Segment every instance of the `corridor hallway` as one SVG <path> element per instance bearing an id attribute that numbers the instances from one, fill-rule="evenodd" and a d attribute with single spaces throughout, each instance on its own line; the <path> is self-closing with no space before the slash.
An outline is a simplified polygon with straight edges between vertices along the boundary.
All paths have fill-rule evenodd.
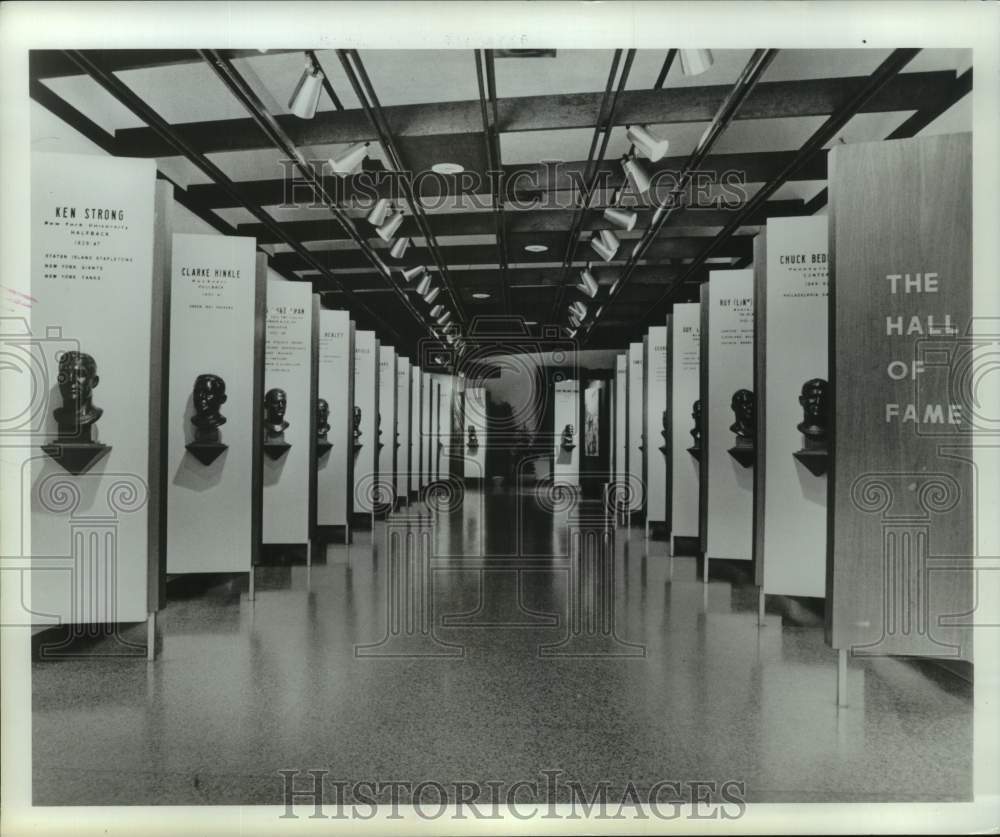
<path id="1" fill-rule="evenodd" d="M 757 588 L 737 573 L 714 572 L 707 586 L 698 576 L 695 557 L 669 557 L 666 541 L 645 539 L 642 525 L 609 530 L 614 555 L 568 553 L 571 532 L 603 534 L 604 516 L 540 489 L 524 492 L 468 489 L 455 509 L 435 494 L 356 535 L 352 546 L 331 545 L 309 568 L 300 562 L 257 567 L 255 602 L 248 601 L 245 577 L 213 577 L 198 585 L 170 586 L 159 624 L 161 651 L 153 664 L 140 657 L 69 658 L 33 663 L 33 794 L 35 804 L 283 804 L 282 770 L 328 770 L 328 781 L 436 781 L 451 789 L 457 781 L 544 781 L 540 771 L 558 770 L 587 789 L 607 780 L 614 800 L 629 781 L 642 792 L 660 781 L 745 781 L 747 802 L 960 800 L 970 798 L 972 766 L 972 686 L 930 666 L 885 658 L 850 662 L 848 708 L 836 708 L 836 653 L 824 644 L 822 618 L 800 602 L 772 599 L 764 626 L 757 625 Z M 114 643 L 106 639 L 76 651 L 115 653 Z M 424 535 L 432 549 L 423 556 L 417 546 Z"/>

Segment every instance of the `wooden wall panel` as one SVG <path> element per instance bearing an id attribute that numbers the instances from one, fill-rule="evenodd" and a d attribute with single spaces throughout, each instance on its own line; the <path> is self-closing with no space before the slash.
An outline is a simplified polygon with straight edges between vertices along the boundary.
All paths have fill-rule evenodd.
<path id="1" fill-rule="evenodd" d="M 944 136 L 841 146 L 831 151 L 831 335 L 834 461 L 831 489 L 828 638 L 834 647 L 865 653 L 971 658 L 971 631 L 952 624 L 973 607 L 971 571 L 960 567 L 973 552 L 973 484 L 969 411 L 963 401 L 958 373 L 969 356 L 963 344 L 971 313 L 971 136 Z"/>

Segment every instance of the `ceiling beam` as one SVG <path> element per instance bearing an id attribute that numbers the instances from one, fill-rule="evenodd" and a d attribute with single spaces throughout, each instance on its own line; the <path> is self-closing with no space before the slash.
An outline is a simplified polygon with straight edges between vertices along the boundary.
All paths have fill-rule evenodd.
<path id="1" fill-rule="evenodd" d="M 770 119 L 828 115 L 865 85 L 865 76 L 760 83 L 741 110 L 739 119 Z M 615 117 L 615 125 L 696 123 L 710 121 L 731 90 L 731 85 L 712 85 L 623 92 Z M 594 127 L 600 115 L 601 92 L 498 99 L 498 129 L 501 133 Z M 480 133 L 482 126 L 479 100 L 385 107 L 384 112 L 390 131 L 398 137 Z M 297 147 L 377 140 L 373 129 L 362 108 L 339 111 L 321 111 L 310 121 L 283 114 L 275 118 Z M 918 110 L 945 96 L 956 75 L 949 71 L 901 74 L 858 112 L 889 112 Z M 204 153 L 269 148 L 269 144 L 252 119 L 227 119 L 184 123 L 172 126 L 185 141 Z M 150 128 L 127 128 L 115 132 L 126 155 L 142 157 L 170 156 L 176 151 Z"/>
<path id="2" fill-rule="evenodd" d="M 522 202 L 505 214 L 513 216 L 527 208 L 546 208 L 546 203 L 557 203 L 545 198 L 545 193 L 576 190 L 582 183 L 586 161 L 571 161 L 558 166 L 541 164 L 512 164 L 503 167 L 509 200 L 524 192 Z M 711 155 L 701 162 L 699 172 L 706 182 L 719 183 L 725 174 L 743 183 L 764 183 L 783 169 L 794 156 L 795 151 L 738 153 Z M 307 185 L 289 178 L 238 181 L 239 188 L 246 197 L 262 205 L 287 205 L 308 206 L 313 196 Z M 370 207 L 374 195 L 391 197 L 391 185 L 387 182 L 379 184 L 371 174 L 358 174 L 344 179 L 326 177 L 328 189 L 344 204 Z M 193 184 L 189 187 L 206 205 L 222 208 L 240 205 L 229 193 L 213 184 Z M 647 166 L 650 173 L 669 182 L 668 174 L 679 177 L 687 158 L 675 156 Z M 827 175 L 826 155 L 822 153 L 795 175 L 799 180 L 825 180 Z M 478 179 L 465 187 L 455 177 L 447 184 L 451 194 L 490 195 L 487 178 Z M 606 161 L 598 168 L 610 189 L 618 188 L 623 182 L 622 169 L 618 161 Z M 436 183 L 428 179 L 426 197 L 438 195 L 429 188 Z M 483 210 L 490 208 L 490 200 L 483 200 Z M 528 201 L 528 195 L 537 196 L 534 201 Z"/>
<path id="3" fill-rule="evenodd" d="M 201 59 L 197 50 L 170 49 L 122 49 L 118 50 L 87 50 L 96 66 L 108 73 L 201 63 Z M 84 75 L 76 64 L 67 58 L 61 51 L 45 50 L 32 50 L 31 55 L 33 64 L 32 73 L 37 79 L 46 79 Z M 262 55 L 262 51 L 255 49 L 221 50 L 224 55 L 231 58 L 258 57 Z M 266 52 L 272 54 L 299 52 L 303 50 L 275 49 Z"/>

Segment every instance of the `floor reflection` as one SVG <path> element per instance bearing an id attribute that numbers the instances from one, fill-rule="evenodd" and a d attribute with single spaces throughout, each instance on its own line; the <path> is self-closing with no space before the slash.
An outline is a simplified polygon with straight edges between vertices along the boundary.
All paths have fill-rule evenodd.
<path id="1" fill-rule="evenodd" d="M 527 492 L 519 497 L 491 490 L 470 492 L 454 512 L 416 505 L 355 536 L 352 545 L 331 545 L 313 563 L 258 567 L 253 603 L 239 581 L 223 577 L 200 589 L 190 581 L 174 588 L 160 619 L 162 650 L 155 664 L 109 658 L 36 663 L 33 668 L 35 804 L 276 804 L 282 800 L 279 770 L 322 768 L 342 779 L 528 780 L 553 767 L 580 781 L 647 787 L 662 779 L 744 780 L 750 801 L 962 799 L 971 795 L 972 688 L 893 659 L 851 662 L 848 709 L 835 707 L 836 654 L 826 647 L 820 622 L 773 614 L 758 627 L 756 589 L 729 580 L 700 581 L 696 558 L 669 557 L 665 542 L 646 540 L 642 527 L 609 528 L 592 508 Z"/>

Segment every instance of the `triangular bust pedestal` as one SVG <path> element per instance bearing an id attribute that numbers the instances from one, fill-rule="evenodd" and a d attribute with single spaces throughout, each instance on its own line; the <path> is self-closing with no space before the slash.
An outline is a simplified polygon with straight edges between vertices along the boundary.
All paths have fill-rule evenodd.
<path id="1" fill-rule="evenodd" d="M 324 440 L 318 440 L 316 444 L 316 452 L 317 458 L 321 458 L 332 449 L 334 443 Z"/>
<path id="2" fill-rule="evenodd" d="M 687 449 L 688 453 L 693 456 L 696 460 L 700 462 L 702 449 L 699 447 L 691 447 Z"/>
<path id="3" fill-rule="evenodd" d="M 828 472 L 830 453 L 826 450 L 813 450 L 803 449 L 793 453 L 793 455 L 809 472 L 815 476 L 822 476 Z"/>
<path id="4" fill-rule="evenodd" d="M 271 460 L 277 460 L 287 452 L 290 448 L 291 444 L 285 442 L 267 441 L 263 443 L 264 452 Z"/>
<path id="5" fill-rule="evenodd" d="M 742 467 L 747 468 L 755 464 L 756 456 L 756 449 L 752 446 L 735 446 L 727 451 Z"/>
<path id="6" fill-rule="evenodd" d="M 43 452 L 68 472 L 74 475 L 79 475 L 85 473 L 98 461 L 110 452 L 111 446 L 93 442 L 69 442 L 57 440 L 42 446 Z"/>
<path id="7" fill-rule="evenodd" d="M 190 443 L 185 446 L 187 451 L 205 466 L 209 465 L 217 459 L 229 447 L 225 444 L 220 442 L 200 442 L 196 441 Z"/>

